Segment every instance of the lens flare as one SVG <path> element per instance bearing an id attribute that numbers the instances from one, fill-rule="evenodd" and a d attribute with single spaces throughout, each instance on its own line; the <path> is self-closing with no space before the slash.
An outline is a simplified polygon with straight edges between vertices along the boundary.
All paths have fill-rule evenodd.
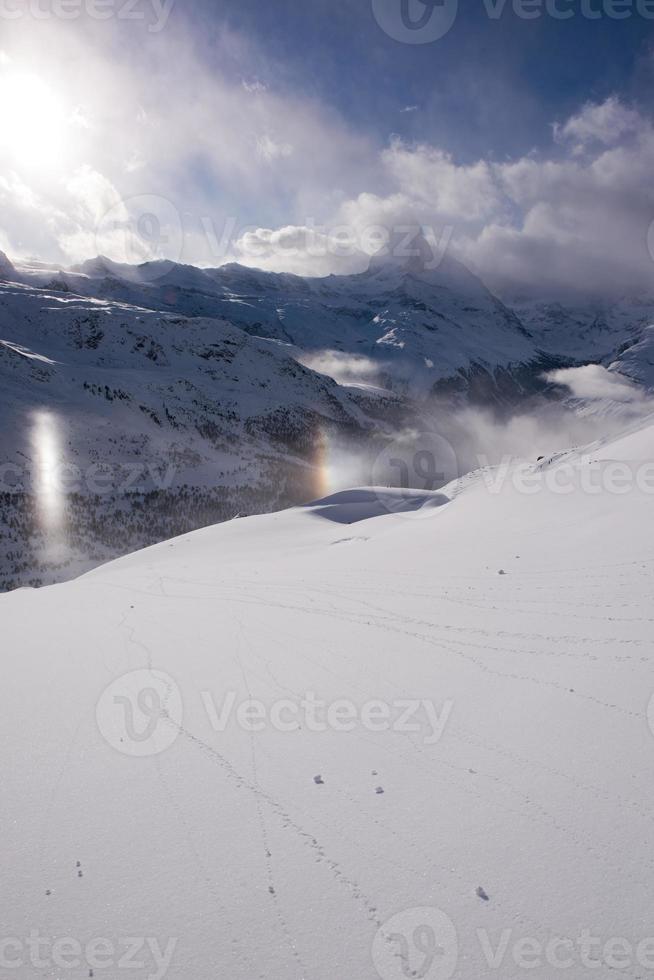
<path id="1" fill-rule="evenodd" d="M 315 477 L 313 483 L 312 495 L 314 499 L 318 499 L 327 495 L 333 490 L 333 475 L 330 469 L 330 461 L 329 442 L 328 437 L 324 431 L 321 431 L 316 441 L 316 445 L 313 463 Z"/>
<path id="2" fill-rule="evenodd" d="M 347 443 L 322 429 L 316 441 L 313 462 L 315 476 L 314 483 L 316 499 L 341 490 L 370 484 L 370 461 L 360 445 Z"/>
<path id="3" fill-rule="evenodd" d="M 34 456 L 34 490 L 36 498 L 37 510 L 42 529 L 50 534 L 62 529 L 64 516 L 64 497 L 61 484 L 60 469 L 62 462 L 61 441 L 57 419 L 51 412 L 39 411 L 34 414 L 32 422 L 31 438 Z"/>

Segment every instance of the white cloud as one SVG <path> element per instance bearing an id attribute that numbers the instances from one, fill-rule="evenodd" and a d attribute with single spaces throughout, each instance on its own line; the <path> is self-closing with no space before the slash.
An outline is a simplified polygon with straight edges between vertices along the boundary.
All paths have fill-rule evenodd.
<path id="1" fill-rule="evenodd" d="M 554 124 L 554 137 L 558 142 L 575 141 L 578 150 L 587 144 L 596 141 L 607 146 L 616 145 L 626 133 L 637 131 L 640 127 L 641 119 L 638 113 L 622 104 L 616 96 L 612 96 L 600 104 L 587 103 L 579 114 L 572 116 L 564 125 Z"/>
<path id="2" fill-rule="evenodd" d="M 327 350 L 322 352 L 304 353 L 297 357 L 300 362 L 311 369 L 327 375 L 335 379 L 340 384 L 346 385 L 350 384 L 379 385 L 383 367 L 379 361 L 374 362 L 369 358 L 362 355 L 352 355 L 332 350 Z"/>
<path id="3" fill-rule="evenodd" d="M 411 148 L 396 140 L 382 156 L 387 173 L 395 179 L 398 189 L 422 209 L 426 207 L 438 213 L 440 217 L 446 219 L 451 217 L 469 222 L 474 222 L 489 216 L 501 206 L 501 198 L 493 168 L 483 160 L 470 166 L 456 166 L 450 155 L 436 148 L 423 145 Z"/>
<path id="4" fill-rule="evenodd" d="M 627 404 L 635 404 L 639 405 L 648 400 L 647 396 L 641 387 L 627 378 L 600 365 L 590 365 L 580 367 L 561 369 L 548 373 L 547 377 L 549 381 L 567 387 L 575 398 L 597 400 L 609 400 Z"/>
<path id="5" fill-rule="evenodd" d="M 10 256 L 33 255 L 62 262 L 77 260 L 96 250 L 98 223 L 108 208 L 141 195 L 161 198 L 178 214 L 184 237 L 173 258 L 211 266 L 234 257 L 255 266 L 317 275 L 361 269 L 367 228 L 419 223 L 434 229 L 438 240 L 444 227 L 454 229 L 449 248 L 497 291 L 508 295 L 517 290 L 549 295 L 576 292 L 653 290 L 654 265 L 647 246 L 648 228 L 654 216 L 654 128 L 649 117 L 613 97 L 599 104 L 588 104 L 554 128 L 550 152 L 502 162 L 486 159 L 462 163 L 440 146 L 393 141 L 384 148 L 351 127 L 334 110 L 285 84 L 286 72 L 226 29 L 209 63 L 199 56 L 195 41 L 178 27 L 148 40 L 129 38 L 129 48 L 118 24 L 71 24 L 9 21 L 3 34 L 4 70 L 35 72 L 55 94 L 64 120 L 61 160 L 50 146 L 39 147 L 38 160 L 21 162 L 11 158 L 11 140 L 0 154 L 0 233 Z M 314 247 L 343 224 L 350 230 L 355 249 L 307 248 L 307 230 L 314 230 Z"/>
<path id="6" fill-rule="evenodd" d="M 82 224 L 88 223 L 96 228 L 110 209 L 121 205 L 121 198 L 119 192 L 107 178 L 93 169 L 89 165 L 85 164 L 78 169 L 66 183 L 66 190 L 75 206 L 78 219 Z"/>
<path id="7" fill-rule="evenodd" d="M 293 152 L 293 147 L 289 143 L 277 142 L 268 135 L 258 137 L 256 144 L 258 154 L 261 159 L 269 163 L 277 159 L 289 157 Z"/>
<path id="8" fill-rule="evenodd" d="M 380 172 L 371 184 L 386 185 L 385 193 L 370 188 L 340 202 L 325 225 L 327 229 L 346 225 L 356 243 L 364 241 L 367 229 L 379 225 L 389 229 L 414 222 L 432 228 L 438 241 L 445 227 L 453 230 L 449 248 L 498 292 L 510 296 L 515 292 L 540 294 L 546 297 L 649 291 L 654 288 L 654 259 L 647 245 L 649 224 L 654 218 L 654 129 L 651 119 L 613 98 L 604 103 L 586 106 L 558 129 L 549 154 L 532 154 L 507 162 L 480 161 L 462 165 L 441 149 L 424 144 L 408 145 L 397 139 L 379 155 Z M 342 253 L 333 263 L 298 245 L 292 256 L 293 271 L 319 275 L 348 268 Z M 291 268 L 283 249 L 272 249 L 265 255 L 265 267 L 279 269 Z M 353 271 L 360 269 L 360 255 L 353 255 L 349 267 Z M 264 264 L 253 257 L 243 257 L 250 264 Z M 292 234 L 288 225 L 283 230 L 286 239 Z M 583 139 L 584 154 L 576 152 Z"/>
<path id="9" fill-rule="evenodd" d="M 369 256 L 361 253 L 358 244 L 347 227 L 327 229 L 310 226 L 298 226 L 290 225 L 277 229 L 258 228 L 246 231 L 234 244 L 235 257 L 239 262 L 264 269 L 285 271 L 301 275 L 309 273 L 318 276 L 338 272 L 362 271 L 367 267 Z"/>
<path id="10" fill-rule="evenodd" d="M 2 43 L 12 58 L 11 69 L 33 73 L 55 93 L 70 128 L 63 134 L 67 158 L 57 166 L 47 145 L 39 146 L 40 173 L 29 161 L 23 165 L 11 160 L 11 138 L 0 151 L 0 174 L 14 173 L 50 217 L 36 230 L 35 209 L 27 203 L 25 194 L 2 209 L 0 227 L 12 255 L 36 254 L 54 261 L 77 259 L 84 240 L 92 248 L 100 207 L 82 209 L 78 173 L 86 168 L 106 181 L 124 201 L 139 195 L 154 195 L 170 201 L 183 218 L 185 236 L 182 261 L 216 265 L 226 255 L 217 253 L 205 230 L 209 225 L 220 239 L 223 228 L 234 223 L 238 231 L 255 222 L 282 225 L 303 215 L 325 216 L 355 191 L 374 169 L 374 152 L 368 139 L 350 129 L 338 114 L 303 93 L 285 88 L 283 67 L 274 88 L 268 88 L 249 71 L 254 64 L 272 78 L 276 67 L 267 63 L 265 52 L 249 49 L 248 42 L 224 29 L 218 42 L 226 51 L 213 49 L 201 58 L 196 37 L 184 34 L 183 21 L 155 38 L 124 34 L 120 22 L 62 24 L 54 20 L 34 21 L 28 18 L 7 24 Z"/>
<path id="11" fill-rule="evenodd" d="M 385 196 L 364 193 L 342 205 L 337 216 L 357 227 L 377 221 L 383 224 L 414 220 L 437 229 L 449 224 L 454 230 L 450 247 L 492 287 L 501 293 L 533 292 L 550 297 L 573 292 L 583 294 L 646 291 L 654 288 L 654 261 L 647 244 L 649 226 L 654 218 L 654 130 L 651 119 L 623 105 L 614 98 L 599 106 L 588 105 L 569 123 L 568 135 L 590 140 L 583 158 L 566 141 L 554 143 L 550 155 L 528 155 L 514 161 L 498 163 L 481 160 L 471 165 L 460 165 L 440 149 L 423 145 L 409 147 L 397 141 L 381 155 L 392 189 Z M 610 137 L 607 119 L 616 125 Z"/>

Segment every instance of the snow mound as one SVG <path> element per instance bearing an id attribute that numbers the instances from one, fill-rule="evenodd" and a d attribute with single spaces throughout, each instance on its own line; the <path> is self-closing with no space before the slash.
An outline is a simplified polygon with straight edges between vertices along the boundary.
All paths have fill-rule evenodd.
<path id="1" fill-rule="evenodd" d="M 337 523 L 348 524 L 392 514 L 405 514 L 414 512 L 424 507 L 442 506 L 450 499 L 443 494 L 435 492 L 422 492 L 418 490 L 381 487 L 343 490 L 305 505 L 311 514 Z"/>

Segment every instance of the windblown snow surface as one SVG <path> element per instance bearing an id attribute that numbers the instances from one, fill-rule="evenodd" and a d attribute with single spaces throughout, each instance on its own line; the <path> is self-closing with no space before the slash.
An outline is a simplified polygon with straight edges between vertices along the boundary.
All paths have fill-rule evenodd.
<path id="1" fill-rule="evenodd" d="M 654 419 L 620 439 L 513 469 L 478 471 L 432 495 L 367 488 L 340 493 L 309 506 L 205 529 L 114 562 L 66 584 L 0 596 L 6 669 L 3 686 L 4 935 L 15 939 L 3 956 L 23 965 L 7 977 L 168 977 L 175 980 L 316 980 L 554 976 L 582 977 L 649 976 L 654 965 L 651 846 L 654 824 L 654 740 L 647 719 L 651 693 L 654 554 L 652 506 Z M 32 966 L 27 941 L 31 930 L 44 937 L 40 970 Z M 299 706 L 310 699 L 333 706 L 329 724 Z M 60 938 L 72 939 L 63 969 Z"/>

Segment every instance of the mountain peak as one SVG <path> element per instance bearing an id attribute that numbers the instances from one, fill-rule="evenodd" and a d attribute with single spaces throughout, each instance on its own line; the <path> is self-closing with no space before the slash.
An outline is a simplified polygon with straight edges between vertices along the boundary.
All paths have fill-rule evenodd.
<path id="1" fill-rule="evenodd" d="M 8 275 L 15 273 L 15 268 L 12 263 L 4 252 L 0 251 L 0 278 L 4 278 Z"/>
<path id="2" fill-rule="evenodd" d="M 374 272 L 387 268 L 391 268 L 413 274 L 420 275 L 437 267 L 442 257 L 425 236 L 420 225 L 399 227 L 393 230 L 388 242 L 376 253 L 370 258 L 369 271 Z"/>
<path id="3" fill-rule="evenodd" d="M 440 289 L 447 289 L 461 297 L 487 299 L 492 295 L 479 277 L 449 251 L 449 239 L 436 240 L 432 234 L 428 239 L 420 226 L 406 225 L 394 230 L 387 244 L 371 257 L 367 275 L 405 279 L 414 279 Z"/>

